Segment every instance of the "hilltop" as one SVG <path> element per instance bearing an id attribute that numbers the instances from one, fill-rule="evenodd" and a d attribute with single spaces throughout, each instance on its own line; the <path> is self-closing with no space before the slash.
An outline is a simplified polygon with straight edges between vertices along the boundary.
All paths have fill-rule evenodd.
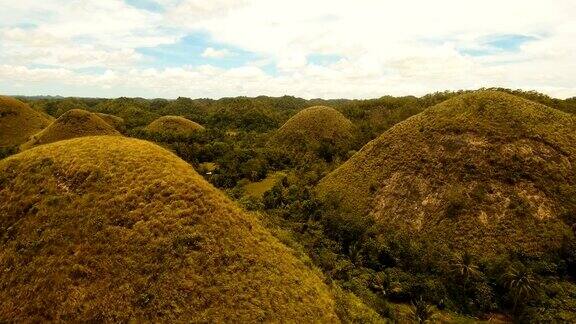
<path id="1" fill-rule="evenodd" d="M 78 138 L 39 146 L 0 161 L 0 271 L 0 320 L 37 321 L 109 321 L 256 322 L 265 321 L 337 322 L 335 303 L 328 288 L 316 273 L 296 258 L 294 253 L 272 236 L 255 217 L 242 211 L 219 191 L 211 186 L 186 163 L 168 151 L 148 142 L 116 136 Z"/>
<path id="2" fill-rule="evenodd" d="M 353 124 L 343 114 L 332 108 L 324 106 L 314 106 L 302 110 L 288 120 L 281 128 L 276 131 L 271 140 L 272 145 L 276 145 L 290 153 L 297 155 L 306 154 L 322 154 L 321 150 L 342 151 L 349 149 L 353 135 Z"/>
<path id="3" fill-rule="evenodd" d="M 28 105 L 16 99 L 8 97 L 0 96 L 0 147 L 16 146 L 27 141 L 29 137 L 37 133 L 46 127 L 52 122 L 53 118 L 47 115 L 33 109 Z"/>
<path id="4" fill-rule="evenodd" d="M 576 223 L 575 212 L 576 173 L 572 166 L 576 163 L 576 120 L 573 116 L 534 102 L 501 92 L 491 91 L 480 91 L 454 97 L 396 125 L 376 139 L 370 142 L 349 160 L 322 180 L 316 190 L 320 198 L 344 218 L 351 222 L 375 223 L 379 231 L 403 232 L 412 237 L 428 238 L 457 250 L 465 250 L 484 255 L 495 255 L 503 252 L 518 251 L 533 256 L 559 249 L 565 236 L 572 236 L 570 226 Z"/>
<path id="5" fill-rule="evenodd" d="M 97 115 L 84 110 L 76 109 L 72 109 L 65 112 L 46 128 L 32 137 L 29 141 L 22 145 L 22 150 L 33 146 L 50 143 L 62 140 L 78 137 L 100 135 L 120 135 L 115 129 Z"/>
<path id="6" fill-rule="evenodd" d="M 183 117 L 177 116 L 162 116 L 149 124 L 146 128 L 149 132 L 165 134 L 178 135 L 186 136 L 198 131 L 204 130 L 204 127 L 198 124 Z"/>

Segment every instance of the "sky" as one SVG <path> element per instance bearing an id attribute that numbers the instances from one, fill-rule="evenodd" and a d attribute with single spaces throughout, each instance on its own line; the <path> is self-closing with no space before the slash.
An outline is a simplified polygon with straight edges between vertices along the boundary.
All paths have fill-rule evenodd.
<path id="1" fill-rule="evenodd" d="M 480 1 L 444 0 L 290 0 L 16 0 L 0 0 L 0 93 L 11 95 L 51 95 L 97 97 L 139 97 L 150 98 L 254 96 L 263 95 L 277 96 L 290 95 L 306 98 L 375 98 L 387 95 L 422 95 L 435 91 L 497 87 L 538 91 L 559 98 L 576 97 L 576 0 L 484 0 Z"/>

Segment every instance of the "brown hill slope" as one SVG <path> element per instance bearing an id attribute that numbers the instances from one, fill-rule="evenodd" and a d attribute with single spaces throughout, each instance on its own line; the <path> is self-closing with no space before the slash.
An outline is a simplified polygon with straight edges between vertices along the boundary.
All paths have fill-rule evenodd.
<path id="1" fill-rule="evenodd" d="M 303 110 L 299 112 L 287 121 L 272 137 L 271 143 L 292 153 L 299 154 L 314 153 L 318 151 L 321 145 L 326 144 L 337 149 L 346 150 L 350 144 L 353 134 L 353 123 L 342 114 L 333 108 L 322 106 L 315 106 Z"/>
<path id="2" fill-rule="evenodd" d="M 168 151 L 148 142 L 116 136 L 78 138 L 40 146 L 0 161 L 0 282 L 0 321 L 67 321 L 238 322 L 256 322 L 267 321 L 336 322 L 335 305 L 328 288 L 317 275 L 294 256 L 293 252 L 280 243 L 252 215 L 246 214 L 216 189 L 211 186 L 186 163 Z"/>
<path id="3" fill-rule="evenodd" d="M 500 92 L 481 91 L 455 97 L 431 108 L 395 126 L 368 144 L 347 162 L 323 179 L 316 189 L 319 196 L 334 207 L 338 214 L 351 221 L 374 220 L 377 226 L 393 231 L 405 231 L 416 236 L 428 237 L 458 249 L 465 249 L 484 254 L 492 254 L 512 250 L 534 255 L 558 248 L 564 235 L 571 235 L 570 226 L 576 222 L 576 162 L 576 119 L 572 116 L 533 102 Z"/>
<path id="4" fill-rule="evenodd" d="M 16 99 L 8 97 L 0 96 L 0 147 L 15 146 L 23 143 L 27 141 L 29 137 L 37 133 L 49 125 L 53 119 L 49 116 L 41 113 L 31 108 L 26 104 Z"/>
<path id="5" fill-rule="evenodd" d="M 78 137 L 100 135 L 120 135 L 113 127 L 96 115 L 87 111 L 78 109 L 72 109 L 67 111 L 46 128 L 32 137 L 29 141 L 22 145 L 22 149 L 26 149 L 38 145 L 45 144 L 67 139 Z"/>
<path id="6" fill-rule="evenodd" d="M 151 132 L 168 134 L 179 135 L 189 135 L 197 131 L 205 129 L 204 127 L 198 124 L 183 117 L 177 116 L 162 116 L 151 123 L 145 128 Z"/>

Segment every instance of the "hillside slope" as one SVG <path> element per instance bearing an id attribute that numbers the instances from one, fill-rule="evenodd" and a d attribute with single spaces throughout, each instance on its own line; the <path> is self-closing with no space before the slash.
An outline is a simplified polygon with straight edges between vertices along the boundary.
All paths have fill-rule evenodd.
<path id="1" fill-rule="evenodd" d="M 123 118 L 113 115 L 102 113 L 95 113 L 95 114 L 115 129 L 118 130 L 122 129 L 124 126 L 124 122 Z"/>
<path id="2" fill-rule="evenodd" d="M 368 144 L 348 161 L 322 180 L 316 191 L 323 200 L 340 214 L 352 221 L 373 221 L 383 229 L 391 231 L 404 231 L 413 235 L 430 238 L 452 247 L 490 255 L 517 249 L 528 255 L 535 255 L 559 248 L 564 235 L 571 235 L 570 226 L 576 222 L 576 163 L 576 121 L 575 117 L 533 102 L 500 92 L 481 91 L 455 97 L 431 108 L 395 126 Z"/>
<path id="3" fill-rule="evenodd" d="M 23 143 L 27 141 L 29 137 L 37 133 L 46 127 L 52 122 L 53 118 L 33 109 L 26 104 L 16 99 L 8 97 L 0 96 L 0 147 L 15 146 Z"/>
<path id="4" fill-rule="evenodd" d="M 348 150 L 353 136 L 353 123 L 342 114 L 333 108 L 322 106 L 314 106 L 300 111 L 286 122 L 282 127 L 275 132 L 270 142 L 285 150 L 290 153 L 300 155 L 312 153 L 317 154 L 323 144 L 329 148 L 336 151 Z"/>
<path id="5" fill-rule="evenodd" d="M 29 141 L 22 145 L 22 149 L 26 149 L 38 145 L 50 143 L 58 141 L 77 137 L 101 135 L 119 135 L 119 133 L 109 124 L 95 114 L 84 110 L 76 109 L 72 109 L 65 112 L 46 128 L 32 137 Z"/>
<path id="6" fill-rule="evenodd" d="M 149 124 L 146 128 L 149 132 L 159 133 L 185 136 L 204 129 L 204 127 L 198 124 L 183 117 L 177 116 L 162 116 Z"/>
<path id="7" fill-rule="evenodd" d="M 334 301 L 326 286 L 317 275 L 294 256 L 293 252 L 280 243 L 252 215 L 246 214 L 216 189 L 211 186 L 186 163 L 171 153 L 149 142 L 116 136 L 78 138 L 40 146 L 0 161 L 0 280 L 0 321 L 63 321 L 242 322 L 278 321 L 337 322 Z"/>

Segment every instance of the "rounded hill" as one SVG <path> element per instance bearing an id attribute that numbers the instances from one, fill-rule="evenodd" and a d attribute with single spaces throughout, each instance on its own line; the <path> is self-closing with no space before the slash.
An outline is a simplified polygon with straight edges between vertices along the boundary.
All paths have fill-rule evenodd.
<path id="1" fill-rule="evenodd" d="M 193 133 L 204 129 L 204 127 L 192 121 L 180 116 L 163 116 L 150 123 L 146 128 L 147 130 L 154 133 L 177 135 L 187 136 Z"/>
<path id="2" fill-rule="evenodd" d="M 29 137 L 37 133 L 46 127 L 52 122 L 53 118 L 33 109 L 26 104 L 16 99 L 8 97 L 0 96 L 0 147 L 17 146 L 27 141 Z"/>
<path id="3" fill-rule="evenodd" d="M 559 248 L 565 235 L 572 235 L 569 227 L 576 223 L 576 171 L 573 167 L 576 162 L 576 118 L 551 108 L 505 93 L 493 91 L 480 91 L 452 98 L 402 122 L 366 145 L 348 161 L 323 179 L 316 188 L 318 196 L 347 220 L 368 223 L 373 222 L 379 228 L 424 238 L 428 237 L 453 248 L 491 255 L 507 251 L 520 251 L 529 255 L 536 255 Z"/>
<path id="4" fill-rule="evenodd" d="M 120 117 L 117 116 L 104 113 L 95 113 L 95 114 L 115 129 L 118 130 L 122 129 L 124 126 L 124 119 Z"/>
<path id="5" fill-rule="evenodd" d="M 33 146 L 50 143 L 58 141 L 77 137 L 101 135 L 119 135 L 119 133 L 109 124 L 102 119 L 97 115 L 81 109 L 72 109 L 65 112 L 46 128 L 32 137 L 29 141 L 22 145 L 23 149 L 29 148 Z"/>
<path id="6" fill-rule="evenodd" d="M 98 136 L 77 138 L 36 147 L 0 161 L 0 256 L 0 321 L 19 320 L 37 322 L 47 321 L 152 322 L 273 322 L 281 321 L 336 322 L 335 304 L 329 289 L 315 272 L 294 256 L 293 252 L 272 236 L 254 216 L 244 212 L 193 170 L 191 166 L 168 151 L 149 142 L 117 136 Z"/>
<path id="7" fill-rule="evenodd" d="M 353 124 L 343 114 L 332 108 L 324 106 L 317 106 L 307 108 L 302 110 L 292 117 L 274 134 L 271 142 L 293 153 L 317 152 L 322 145 L 327 145 L 336 149 L 344 150 L 348 148 L 351 142 L 353 135 Z"/>

